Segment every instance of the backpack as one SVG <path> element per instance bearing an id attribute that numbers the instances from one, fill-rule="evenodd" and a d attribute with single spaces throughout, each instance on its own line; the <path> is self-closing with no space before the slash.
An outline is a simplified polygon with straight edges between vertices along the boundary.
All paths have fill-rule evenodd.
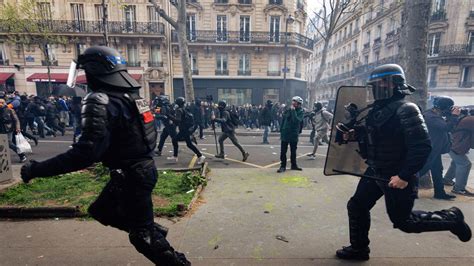
<path id="1" fill-rule="evenodd" d="M 230 122 L 234 127 L 238 127 L 240 121 L 238 115 L 236 113 L 229 111 L 230 117 Z"/>
<path id="2" fill-rule="evenodd" d="M 193 128 L 195 126 L 194 115 L 187 109 L 185 108 L 183 109 L 184 113 L 184 118 L 183 116 L 184 121 L 182 121 L 182 124 L 184 128 L 189 129 Z"/>

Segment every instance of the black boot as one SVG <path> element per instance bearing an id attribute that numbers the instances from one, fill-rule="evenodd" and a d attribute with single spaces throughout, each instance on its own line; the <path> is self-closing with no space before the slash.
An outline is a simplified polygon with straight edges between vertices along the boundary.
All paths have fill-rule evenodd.
<path id="1" fill-rule="evenodd" d="M 277 171 L 277 173 L 282 173 L 286 171 L 286 167 L 281 166 Z"/>
<path id="2" fill-rule="evenodd" d="M 242 161 L 245 162 L 246 162 L 247 158 L 248 160 L 249 154 L 250 153 L 246 152 L 244 154 L 243 152 L 243 157 Z"/>
<path id="3" fill-rule="evenodd" d="M 297 165 L 293 165 L 291 168 L 291 170 L 301 171 L 304 170 Z"/>
<path id="4" fill-rule="evenodd" d="M 460 209 L 456 207 L 453 207 L 445 211 L 450 213 L 451 216 L 455 216 L 455 220 L 456 222 L 454 226 L 450 231 L 450 232 L 454 234 L 463 242 L 467 242 L 471 239 L 472 235 L 471 229 L 470 228 L 467 223 L 465 223 L 464 219 L 464 215 Z"/>
<path id="5" fill-rule="evenodd" d="M 356 249 L 351 246 L 347 246 L 349 247 L 343 247 L 343 248 L 336 251 L 336 256 L 341 259 L 348 260 L 369 260 L 369 255 L 370 251 L 369 247 L 364 248 L 360 249 Z"/>
<path id="6" fill-rule="evenodd" d="M 161 225 L 155 222 L 154 225 L 153 224 L 155 230 L 156 230 L 166 238 L 169 230 L 168 228 Z"/>

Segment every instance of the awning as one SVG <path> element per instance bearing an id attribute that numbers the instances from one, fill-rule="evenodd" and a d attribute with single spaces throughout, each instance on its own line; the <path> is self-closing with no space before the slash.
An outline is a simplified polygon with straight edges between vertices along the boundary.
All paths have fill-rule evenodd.
<path id="1" fill-rule="evenodd" d="M 5 84 L 7 79 L 8 79 L 14 76 L 14 73 L 0 73 L 0 84 Z"/>
<path id="2" fill-rule="evenodd" d="M 86 76 L 84 75 L 79 75 L 76 80 L 76 84 L 85 84 L 87 83 Z M 141 79 L 142 75 L 143 74 L 130 74 L 131 77 L 137 81 L 139 81 Z"/>
<path id="3" fill-rule="evenodd" d="M 32 82 L 49 82 L 48 75 L 47 73 L 35 73 L 27 78 L 27 81 Z M 65 83 L 67 82 L 68 74 L 64 73 L 51 73 L 51 82 L 61 83 Z"/>

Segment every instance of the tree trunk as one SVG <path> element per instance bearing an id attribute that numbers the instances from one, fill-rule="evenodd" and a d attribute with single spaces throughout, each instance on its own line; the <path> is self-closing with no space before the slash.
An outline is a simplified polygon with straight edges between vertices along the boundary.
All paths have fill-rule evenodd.
<path id="1" fill-rule="evenodd" d="M 408 98 L 424 110 L 427 103 L 427 86 L 426 82 L 427 78 L 426 68 L 427 64 L 427 38 L 429 26 L 429 20 L 431 12 L 431 0 L 405 0 L 402 16 L 400 43 L 400 59 L 401 65 L 404 69 L 407 82 L 418 89 Z M 420 178 L 419 184 L 420 188 L 432 188 L 432 183 L 429 174 Z"/>
<path id="2" fill-rule="evenodd" d="M 185 93 L 185 98 L 188 103 L 194 100 L 194 91 L 189 53 L 186 32 L 186 0 L 180 0 L 178 4 L 178 21 L 177 19 L 178 26 L 177 30 L 179 47 L 182 67 L 183 71 L 183 81 Z"/>
<path id="3" fill-rule="evenodd" d="M 408 83 L 414 86 L 417 90 L 413 95 L 408 98 L 419 105 L 422 109 L 426 109 L 427 99 L 427 86 L 426 82 L 427 78 L 426 68 L 427 64 L 427 38 L 429 26 L 429 22 L 431 11 L 431 0 L 412 0 L 408 1 L 405 1 L 402 17 L 400 43 L 400 54 L 401 64 L 405 71 L 406 78 Z"/>

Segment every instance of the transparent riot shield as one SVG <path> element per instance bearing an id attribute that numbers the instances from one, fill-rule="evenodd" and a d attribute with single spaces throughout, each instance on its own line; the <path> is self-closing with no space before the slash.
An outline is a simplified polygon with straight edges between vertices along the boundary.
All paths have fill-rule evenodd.
<path id="1" fill-rule="evenodd" d="M 348 86 L 343 86 L 338 89 L 337 97 L 335 104 L 334 115 L 331 132 L 330 143 L 328 148 L 324 171 L 324 175 L 330 175 L 351 174 L 359 176 L 363 175 L 367 166 L 364 161 L 359 152 L 360 148 L 357 140 L 359 136 L 355 134 L 356 130 L 353 129 L 363 127 L 365 120 L 364 118 L 367 114 L 370 108 L 369 106 L 373 101 L 372 93 L 370 87 Z"/>

